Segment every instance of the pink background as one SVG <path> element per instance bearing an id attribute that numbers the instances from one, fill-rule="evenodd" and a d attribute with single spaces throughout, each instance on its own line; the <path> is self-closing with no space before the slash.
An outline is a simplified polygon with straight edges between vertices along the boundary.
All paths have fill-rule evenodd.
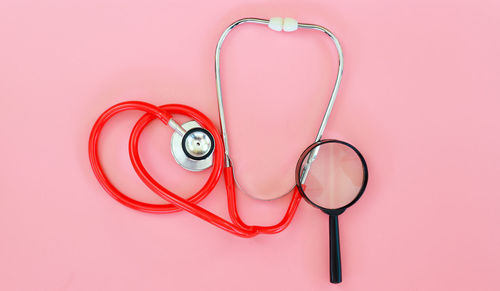
<path id="1" fill-rule="evenodd" d="M 445 290 L 498 290 L 500 282 L 500 199 L 498 181 L 500 174 L 500 55 L 500 5 L 498 1 L 288 1 L 101 1 L 3 1 L 0 5 L 0 283 L 0 290 Z M 333 287 L 328 281 L 327 215 L 302 202 L 290 227 L 278 235 L 243 239 L 232 236 L 188 214 L 154 215 L 133 211 L 112 200 L 97 183 L 88 163 L 87 142 L 92 124 L 103 110 L 118 102 L 136 99 L 156 104 L 183 103 L 196 107 L 217 122 L 213 53 L 220 34 L 231 21 L 248 16 L 262 17 L 287 16 L 329 27 L 339 38 L 346 54 L 344 79 L 325 137 L 342 139 L 352 143 L 365 155 L 371 172 L 367 190 L 359 202 L 340 217 L 344 283 Z M 286 191 L 293 178 L 291 174 L 299 153 L 313 139 L 335 75 L 336 57 L 327 38 L 319 33 L 280 34 L 249 24 L 230 35 L 223 49 L 223 80 L 231 147 L 241 182 L 255 191 Z M 102 149 L 104 166 L 121 190 L 146 201 L 161 202 L 136 178 L 127 156 L 127 136 L 139 113 L 131 112 L 117 116 L 103 132 Z M 187 174 L 172 162 L 169 146 L 170 130 L 157 123 L 147 129 L 140 147 L 143 160 L 155 177 L 173 190 L 187 196 L 201 185 L 206 174 Z M 240 193 L 241 213 L 248 223 L 271 224 L 281 217 L 289 197 L 270 202 L 255 201 Z M 201 205 L 227 217 L 223 181 Z"/>

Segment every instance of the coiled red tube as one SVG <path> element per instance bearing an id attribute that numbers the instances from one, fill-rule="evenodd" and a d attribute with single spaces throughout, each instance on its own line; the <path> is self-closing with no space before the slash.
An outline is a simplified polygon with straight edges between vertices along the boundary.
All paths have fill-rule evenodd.
<path id="1" fill-rule="evenodd" d="M 89 140 L 89 156 L 91 165 L 95 175 L 102 186 L 111 196 L 124 205 L 136 210 L 152 213 L 169 213 L 184 210 L 216 226 L 233 234 L 243 237 L 252 237 L 260 233 L 272 234 L 284 230 L 290 223 L 295 213 L 301 198 L 297 188 L 294 188 L 293 195 L 288 208 L 282 220 L 274 226 L 250 226 L 245 224 L 238 215 L 236 202 L 234 180 L 231 166 L 223 169 L 223 142 L 215 127 L 207 117 L 200 112 L 188 106 L 176 104 L 163 105 L 158 107 L 145 102 L 135 101 L 129 101 L 114 105 L 103 113 L 97 120 L 91 132 Z M 138 151 L 138 141 L 145 127 L 153 120 L 157 118 L 167 125 L 173 114 L 181 114 L 192 118 L 198 122 L 214 136 L 215 146 L 213 157 L 213 168 L 208 180 L 202 188 L 188 199 L 183 198 L 170 191 L 157 182 L 147 171 L 141 162 Z M 126 110 L 140 110 L 146 112 L 134 126 L 129 141 L 129 155 L 133 166 L 140 179 L 155 193 L 170 203 L 166 204 L 149 204 L 131 198 L 119 191 L 110 181 L 104 172 L 99 160 L 98 149 L 99 136 L 105 124 L 115 115 Z M 213 189 L 220 178 L 222 171 L 224 171 L 229 213 L 232 223 L 196 204 L 206 197 Z"/>

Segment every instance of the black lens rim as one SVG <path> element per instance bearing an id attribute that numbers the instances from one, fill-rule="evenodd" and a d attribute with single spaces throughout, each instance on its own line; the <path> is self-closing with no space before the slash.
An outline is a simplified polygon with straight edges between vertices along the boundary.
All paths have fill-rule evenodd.
<path id="1" fill-rule="evenodd" d="M 181 143 L 182 149 L 185 155 L 189 158 L 193 160 L 197 160 L 197 161 L 206 159 L 207 158 L 213 153 L 215 146 L 214 138 L 213 137 L 211 133 L 207 130 L 201 127 L 196 127 L 189 130 L 183 135 Z M 194 132 L 202 132 L 206 134 L 209 138 L 211 142 L 211 147 L 208 153 L 200 157 L 197 157 L 190 154 L 187 150 L 185 144 L 187 136 Z"/>
<path id="2" fill-rule="evenodd" d="M 330 215 L 338 215 L 344 212 L 347 208 L 351 206 L 359 200 L 363 194 L 366 188 L 368 180 L 368 170 L 366 162 L 360 151 L 356 149 L 353 145 L 343 141 L 334 139 L 325 139 L 314 143 L 307 147 L 303 152 L 298 160 L 295 173 L 296 185 L 297 188 L 302 197 L 310 204 L 315 207 L 320 209 L 324 212 Z M 304 191 L 300 182 L 301 169 L 304 161 L 307 155 L 315 148 L 326 143 L 336 143 L 344 145 L 352 149 L 358 156 L 361 161 L 363 170 L 363 181 L 360 189 L 356 197 L 349 203 L 343 207 L 331 209 L 323 207 L 311 201 L 307 196 Z"/>

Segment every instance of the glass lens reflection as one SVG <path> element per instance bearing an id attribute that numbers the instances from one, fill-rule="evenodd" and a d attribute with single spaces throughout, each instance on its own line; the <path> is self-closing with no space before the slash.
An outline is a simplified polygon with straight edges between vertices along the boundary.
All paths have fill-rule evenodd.
<path id="1" fill-rule="evenodd" d="M 308 199 L 315 204 L 324 208 L 331 209 L 337 209 L 345 206 L 355 199 L 363 186 L 364 174 L 363 164 L 357 153 L 350 147 L 341 143 L 335 142 L 328 142 L 315 147 L 309 151 L 302 164 L 301 173 L 305 176 L 302 181 L 304 192 Z"/>

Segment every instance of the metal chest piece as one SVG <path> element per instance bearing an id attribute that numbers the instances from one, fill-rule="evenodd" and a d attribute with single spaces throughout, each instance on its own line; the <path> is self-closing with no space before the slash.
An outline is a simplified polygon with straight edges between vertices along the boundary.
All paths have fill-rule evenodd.
<path id="1" fill-rule="evenodd" d="M 182 137 L 178 132 L 174 131 L 171 140 L 171 152 L 176 162 L 185 169 L 191 171 L 202 171 L 212 166 L 213 162 L 213 157 L 214 141 L 212 136 L 208 131 L 204 129 L 195 121 L 190 121 L 182 124 L 182 128 L 186 130 L 186 132 Z"/>

